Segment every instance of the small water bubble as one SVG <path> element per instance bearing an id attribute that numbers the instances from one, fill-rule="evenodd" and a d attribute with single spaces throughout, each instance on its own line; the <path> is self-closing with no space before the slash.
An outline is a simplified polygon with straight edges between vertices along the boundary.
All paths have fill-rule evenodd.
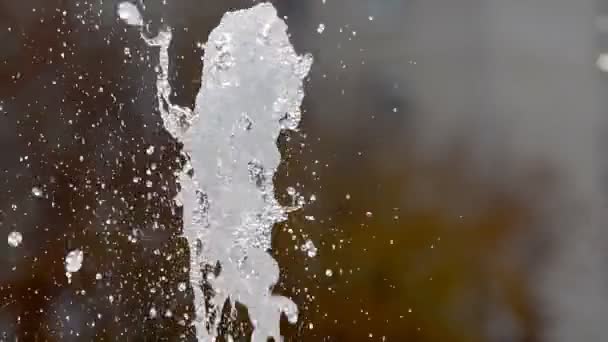
<path id="1" fill-rule="evenodd" d="M 325 28 L 325 24 L 321 23 L 320 23 L 317 28 L 317 32 L 320 34 L 322 34 L 324 32 Z"/>
<path id="2" fill-rule="evenodd" d="M 70 251 L 65 258 L 65 268 L 67 272 L 72 273 L 78 272 L 81 269 L 84 256 L 83 252 L 79 249 L 75 249 L 75 250 Z"/>
<path id="3" fill-rule="evenodd" d="M 43 193 L 41 189 L 38 187 L 33 187 L 31 192 L 33 196 L 39 198 L 43 197 Z"/>
<path id="4" fill-rule="evenodd" d="M 301 251 L 305 252 L 307 256 L 311 258 L 316 256 L 317 252 L 317 249 L 313 242 L 309 239 L 300 247 Z"/>
<path id="5" fill-rule="evenodd" d="M 253 122 L 251 118 L 246 114 L 248 113 L 242 113 L 240 120 L 240 125 L 244 131 L 249 131 L 251 130 L 253 126 Z"/>
<path id="6" fill-rule="evenodd" d="M 139 26 L 143 25 L 143 20 L 139 11 L 136 5 L 129 2 L 121 2 L 118 7 L 118 15 L 120 19 L 124 21 L 127 25 Z"/>
<path id="7" fill-rule="evenodd" d="M 21 233 L 16 231 L 12 231 L 8 236 L 8 242 L 9 246 L 14 247 L 18 247 L 22 242 L 23 238 Z"/>

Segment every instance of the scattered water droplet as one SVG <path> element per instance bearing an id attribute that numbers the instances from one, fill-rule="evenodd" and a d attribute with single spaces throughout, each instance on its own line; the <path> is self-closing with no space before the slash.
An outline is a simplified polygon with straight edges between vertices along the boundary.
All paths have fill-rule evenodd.
<path id="1" fill-rule="evenodd" d="M 39 198 L 43 197 L 43 193 L 41 189 L 38 187 L 33 187 L 31 192 L 33 196 Z"/>
<path id="2" fill-rule="evenodd" d="M 301 250 L 306 253 L 307 256 L 311 258 L 316 256 L 317 252 L 317 249 L 313 242 L 309 239 L 301 246 Z"/>
<path id="3" fill-rule="evenodd" d="M 78 272 L 81 269 L 84 256 L 83 252 L 79 249 L 75 249 L 75 250 L 70 251 L 65 258 L 65 268 L 67 272 L 72 273 Z"/>
<path id="4" fill-rule="evenodd" d="M 325 28 L 325 24 L 321 23 L 318 26 L 317 31 L 320 35 L 321 34 L 324 32 Z"/>
<path id="5" fill-rule="evenodd" d="M 136 5 L 132 3 L 128 2 L 121 2 L 118 7 L 118 14 L 119 18 L 129 25 L 138 26 L 143 25 L 143 20 L 139 11 Z"/>
<path id="6" fill-rule="evenodd" d="M 16 231 L 12 231 L 8 236 L 8 242 L 9 246 L 14 247 L 18 247 L 22 242 L 23 238 L 21 233 Z"/>

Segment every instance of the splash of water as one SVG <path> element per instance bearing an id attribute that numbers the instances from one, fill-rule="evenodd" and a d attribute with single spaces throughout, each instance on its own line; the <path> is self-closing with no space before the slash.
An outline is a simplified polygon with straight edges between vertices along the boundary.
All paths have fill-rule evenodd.
<path id="1" fill-rule="evenodd" d="M 286 24 L 278 18 L 273 5 L 263 3 L 249 9 L 227 13 L 210 35 L 205 50 L 201 89 L 198 94 L 194 111 L 171 104 L 169 97 L 171 89 L 167 76 L 169 59 L 168 48 L 171 38 L 170 30 L 163 31 L 156 38 L 146 39 L 149 45 L 160 47 L 157 91 L 161 115 L 166 128 L 174 137 L 182 142 L 189 161 L 180 177 L 181 190 L 176 199 L 184 208 L 184 236 L 188 239 L 191 249 L 190 280 L 193 288 L 196 312 L 195 326 L 199 340 L 215 340 L 225 302 L 238 302 L 246 306 L 254 327 L 252 340 L 264 341 L 269 337 L 280 340 L 279 319 L 284 313 L 290 322 L 297 321 L 297 306 L 288 298 L 271 294 L 278 279 L 279 267 L 269 253 L 271 232 L 274 224 L 285 219 L 287 211 L 275 200 L 273 178 L 281 157 L 275 142 L 283 129 L 296 129 L 300 120 L 300 107 L 303 96 L 302 83 L 313 61 L 310 56 L 298 56 L 289 41 Z M 141 24 L 139 13 L 134 11 L 132 6 L 119 6 L 119 16 L 128 23 Z M 203 283 L 212 289 L 208 293 L 203 291 Z"/>

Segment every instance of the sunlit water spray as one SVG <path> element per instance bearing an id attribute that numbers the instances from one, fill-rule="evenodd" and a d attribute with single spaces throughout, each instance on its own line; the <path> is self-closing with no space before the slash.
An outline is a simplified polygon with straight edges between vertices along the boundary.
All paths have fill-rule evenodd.
<path id="1" fill-rule="evenodd" d="M 201 89 L 197 96 L 194 111 L 170 103 L 171 88 L 168 79 L 170 29 L 163 31 L 153 38 L 144 38 L 149 45 L 160 47 L 157 86 L 158 102 L 165 128 L 182 143 L 189 162 L 180 175 L 181 190 L 176 199 L 183 207 L 184 236 L 188 239 L 191 250 L 190 279 L 194 293 L 196 316 L 194 323 L 198 340 L 213 340 L 217 337 L 222 310 L 226 302 L 238 302 L 246 306 L 254 328 L 252 340 L 264 341 L 269 337 L 280 340 L 279 322 L 283 313 L 291 323 L 297 321 L 297 307 L 290 299 L 272 294 L 272 288 L 278 280 L 279 270 L 277 263 L 268 252 L 273 224 L 285 220 L 287 208 L 282 207 L 275 198 L 273 176 L 280 162 L 280 154 L 276 144 L 280 131 L 297 128 L 300 120 L 300 107 L 303 96 L 302 84 L 313 60 L 308 56 L 298 56 L 289 41 L 287 27 L 270 4 L 260 4 L 252 8 L 225 14 L 219 25 L 211 32 L 205 50 Z M 134 4 L 121 3 L 118 10 L 119 17 L 130 25 L 141 26 L 144 21 Z M 213 289 L 208 293 L 201 288 L 204 283 Z"/>

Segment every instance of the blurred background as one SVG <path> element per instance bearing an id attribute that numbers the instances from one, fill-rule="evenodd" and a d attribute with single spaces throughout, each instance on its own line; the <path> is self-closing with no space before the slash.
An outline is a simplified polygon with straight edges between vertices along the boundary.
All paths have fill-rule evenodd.
<path id="1" fill-rule="evenodd" d="M 289 185 L 312 201 L 274 229 L 272 253 L 281 266 L 281 278 L 274 291 L 294 299 L 301 311 L 297 325 L 281 324 L 286 341 L 603 341 L 608 320 L 608 292 L 606 212 L 605 120 L 608 60 L 608 2 L 601 0 L 423 0 L 275 0 L 274 4 L 287 22 L 296 51 L 313 55 L 315 61 L 307 83 L 300 131 L 283 134 L 278 141 L 283 160 L 274 180 L 278 199 L 290 205 Z M 192 291 L 179 285 L 188 281 L 188 247 L 181 235 L 181 213 L 172 200 L 177 190 L 175 172 L 181 168 L 180 145 L 164 130 L 155 101 L 157 50 L 147 47 L 137 32 L 118 20 L 115 0 L 0 0 L 0 237 L 18 230 L 24 238 L 18 247 L 0 246 L 0 341 L 163 341 L 192 340 Z M 173 28 L 170 77 L 175 102 L 192 108 L 200 83 L 204 41 L 226 11 L 249 7 L 256 3 L 249 0 L 136 0 L 151 33 L 167 25 Z M 236 340 L 248 341 L 251 328 L 245 308 L 238 306 L 238 320 L 225 319 L 224 330 Z M 85 253 L 82 269 L 67 282 L 64 255 L 76 248 Z M 152 144 L 156 153 L 145 153 Z"/>

